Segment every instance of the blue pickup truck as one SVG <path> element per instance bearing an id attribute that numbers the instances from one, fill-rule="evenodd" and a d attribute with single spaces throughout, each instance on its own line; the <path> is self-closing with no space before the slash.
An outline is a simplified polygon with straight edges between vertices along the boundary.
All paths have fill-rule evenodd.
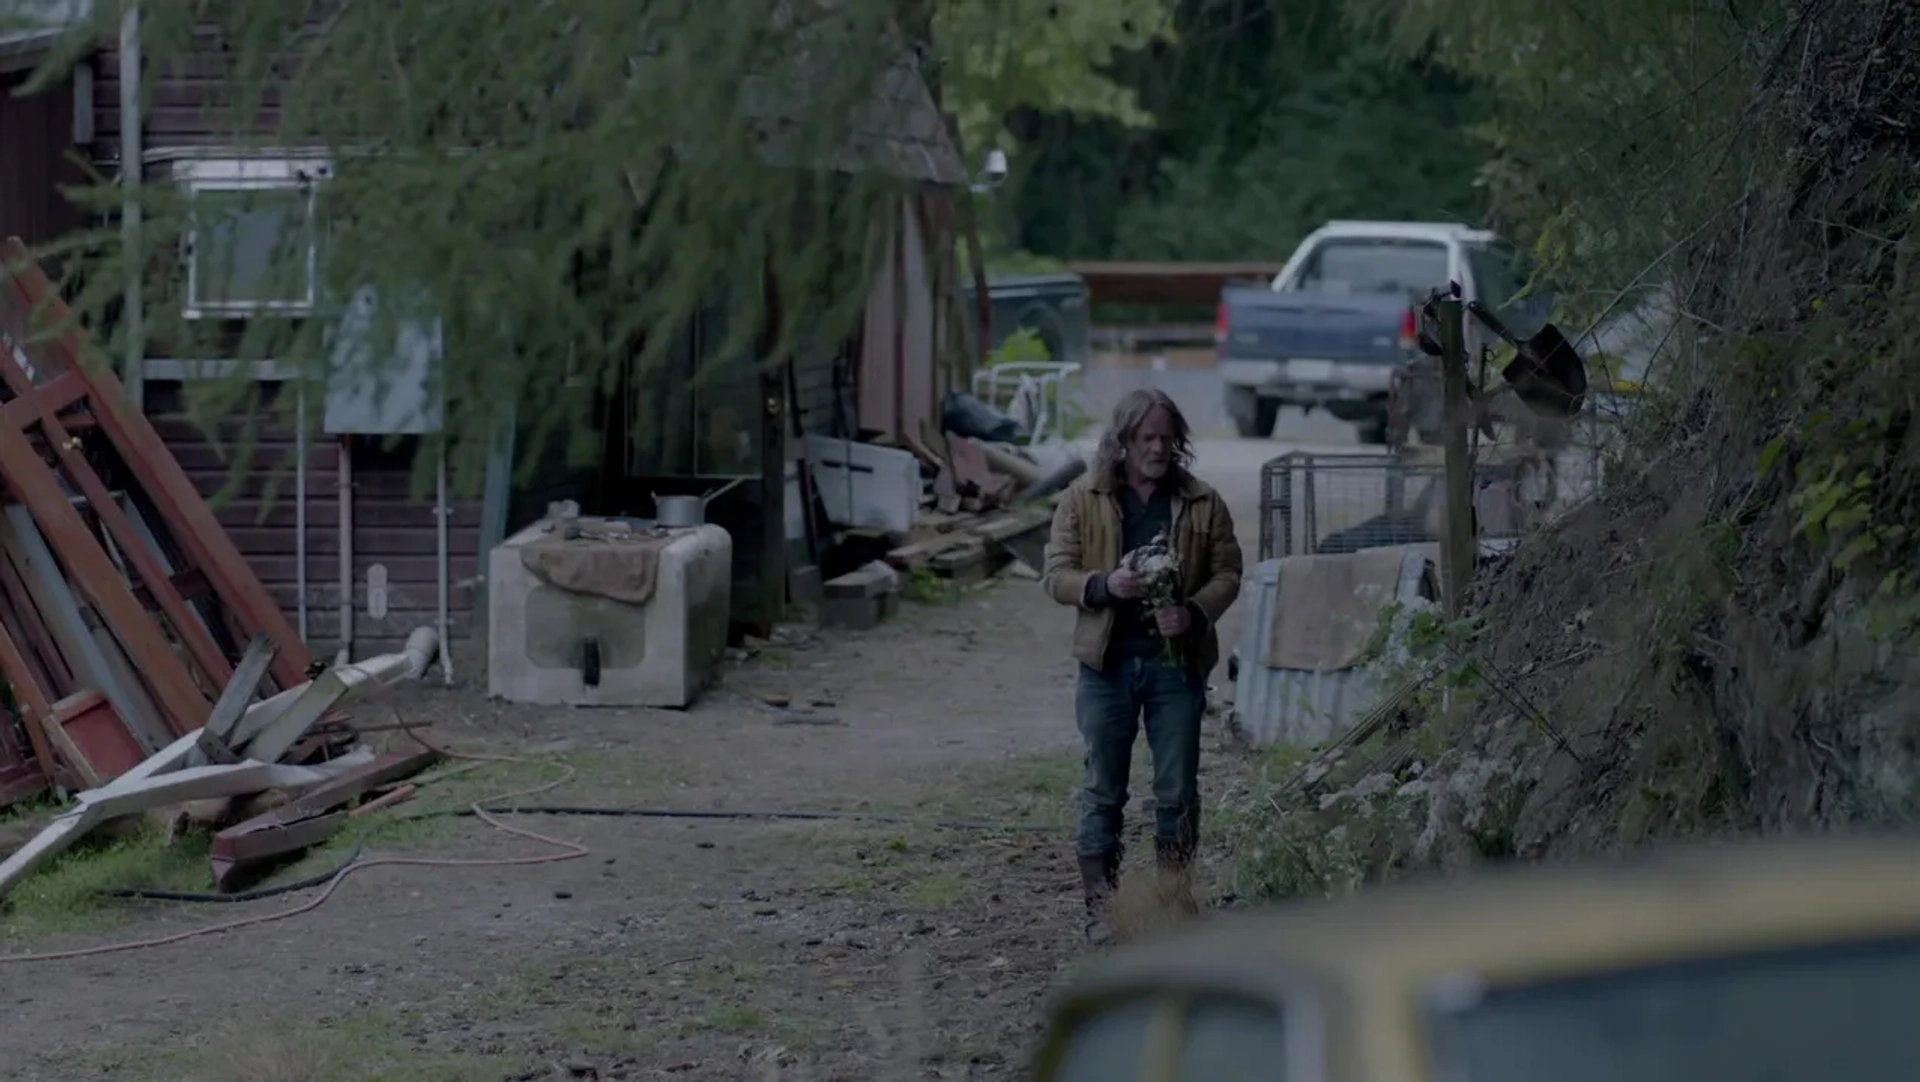
<path id="1" fill-rule="evenodd" d="M 1363 442 L 1380 443 L 1386 439 L 1389 392 L 1395 372 L 1417 355 L 1414 305 L 1450 281 L 1460 281 L 1466 300 L 1480 300 L 1496 311 L 1507 309 L 1525 284 L 1516 252 L 1493 233 L 1454 223 L 1331 221 L 1305 238 L 1270 284 L 1226 286 L 1219 301 L 1216 336 L 1227 411 L 1242 438 L 1270 437 L 1282 405 L 1321 409 L 1356 426 Z M 1467 330 L 1470 355 L 1477 351 L 1485 332 L 1470 321 Z"/>

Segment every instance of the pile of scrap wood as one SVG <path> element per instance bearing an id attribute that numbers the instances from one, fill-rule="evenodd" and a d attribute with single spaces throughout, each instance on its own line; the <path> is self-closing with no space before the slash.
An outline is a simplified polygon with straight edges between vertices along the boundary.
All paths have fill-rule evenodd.
<path id="1" fill-rule="evenodd" d="M 84 791 L 60 838 L 75 836 L 89 825 L 163 802 L 233 796 L 320 783 L 345 768 L 322 766 L 357 742 L 333 711 L 347 690 L 378 679 L 350 667 L 325 674 L 313 671 L 309 652 L 140 410 L 128 407 L 120 382 L 99 363 L 82 363 L 90 348 L 54 289 L 17 239 L 0 244 L 0 556 L 0 672 L 11 689 L 11 710 L 0 715 L 0 809 L 42 794 Z M 62 844 L 56 841 L 6 862 L 0 889 Z"/>
<path id="2" fill-rule="evenodd" d="M 1005 571 L 1035 579 L 1042 566 L 1041 554 L 1052 517 L 1052 506 L 1042 503 L 1008 511 L 988 514 L 948 513 L 925 510 L 917 517 L 912 531 L 883 556 L 887 563 L 899 571 L 912 572 L 924 570 L 938 577 L 964 581 L 979 579 Z"/>
<path id="3" fill-rule="evenodd" d="M 211 844 L 215 887 L 228 890 L 252 868 L 290 855 L 325 839 L 344 825 L 349 802 L 418 772 L 433 762 L 438 752 L 423 744 L 418 752 L 378 755 L 364 745 L 303 765 L 297 749 L 339 725 L 337 709 L 352 699 L 423 674 L 434 660 L 438 642 L 433 628 L 419 628 L 402 651 L 336 667 L 254 704 L 245 688 L 263 675 L 275 651 L 267 638 L 256 639 L 240 664 L 241 672 L 207 714 L 206 722 L 105 784 L 82 791 L 72 805 L 0 865 L 0 896 L 56 854 L 105 823 L 167 810 L 220 827 Z"/>
<path id="4" fill-rule="evenodd" d="M 920 442 L 916 449 L 933 474 L 922 502 L 943 513 L 977 513 L 1029 504 L 1045 499 L 1064 488 L 1086 468 L 1083 459 L 1059 444 L 1036 447 L 1013 442 L 1000 442 L 950 429 Z"/>
<path id="5" fill-rule="evenodd" d="M 1016 422 L 1000 411 L 965 394 L 951 394 L 938 432 L 928 425 L 905 448 L 920 460 L 924 484 L 910 528 L 846 529 L 841 537 L 902 572 L 930 572 L 939 577 L 967 580 L 1007 571 L 1037 577 L 1048 523 L 1058 494 L 1087 468 L 1084 459 L 1065 444 L 1033 445 L 1023 441 Z"/>

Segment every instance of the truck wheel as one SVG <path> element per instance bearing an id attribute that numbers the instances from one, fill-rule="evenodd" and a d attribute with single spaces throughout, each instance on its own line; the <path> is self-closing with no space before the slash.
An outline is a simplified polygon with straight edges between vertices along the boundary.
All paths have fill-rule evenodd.
<path id="1" fill-rule="evenodd" d="M 1388 420 L 1384 417 L 1377 417 L 1357 423 L 1356 427 L 1358 438 L 1362 444 L 1381 445 L 1388 442 L 1389 432 Z"/>
<path id="2" fill-rule="evenodd" d="M 1264 439 L 1270 437 L 1276 426 L 1278 412 L 1281 404 L 1277 399 L 1263 398 L 1249 388 L 1230 386 L 1227 390 L 1227 411 L 1239 436 L 1246 439 Z"/>

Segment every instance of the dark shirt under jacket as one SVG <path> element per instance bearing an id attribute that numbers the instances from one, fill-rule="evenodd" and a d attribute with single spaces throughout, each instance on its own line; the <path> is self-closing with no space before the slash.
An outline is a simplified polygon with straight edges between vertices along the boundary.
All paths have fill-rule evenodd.
<path id="1" fill-rule="evenodd" d="M 1109 666 L 1118 660 L 1156 656 L 1163 648 L 1145 599 L 1117 600 L 1107 594 L 1104 576 L 1100 575 L 1089 581 L 1089 601 L 1093 607 L 1116 606 L 1115 622 L 1106 657 Z M 1172 499 L 1166 487 L 1158 488 L 1150 498 L 1143 498 L 1131 486 L 1122 485 L 1119 493 L 1122 515 L 1122 553 L 1130 553 L 1148 544 L 1158 535 L 1164 533 L 1171 537 L 1172 521 Z"/>

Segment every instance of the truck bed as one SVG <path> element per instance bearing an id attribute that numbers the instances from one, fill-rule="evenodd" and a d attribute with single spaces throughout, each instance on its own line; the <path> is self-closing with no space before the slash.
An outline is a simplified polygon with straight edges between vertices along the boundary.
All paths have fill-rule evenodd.
<path id="1" fill-rule="evenodd" d="M 1224 334 L 1218 348 L 1220 360 L 1279 360 L 1305 358 L 1351 363 L 1401 364 L 1407 356 L 1401 337 L 1410 305 L 1406 299 L 1375 294 L 1347 296 L 1316 292 L 1276 292 L 1264 286 L 1228 286 L 1221 295 Z"/>

